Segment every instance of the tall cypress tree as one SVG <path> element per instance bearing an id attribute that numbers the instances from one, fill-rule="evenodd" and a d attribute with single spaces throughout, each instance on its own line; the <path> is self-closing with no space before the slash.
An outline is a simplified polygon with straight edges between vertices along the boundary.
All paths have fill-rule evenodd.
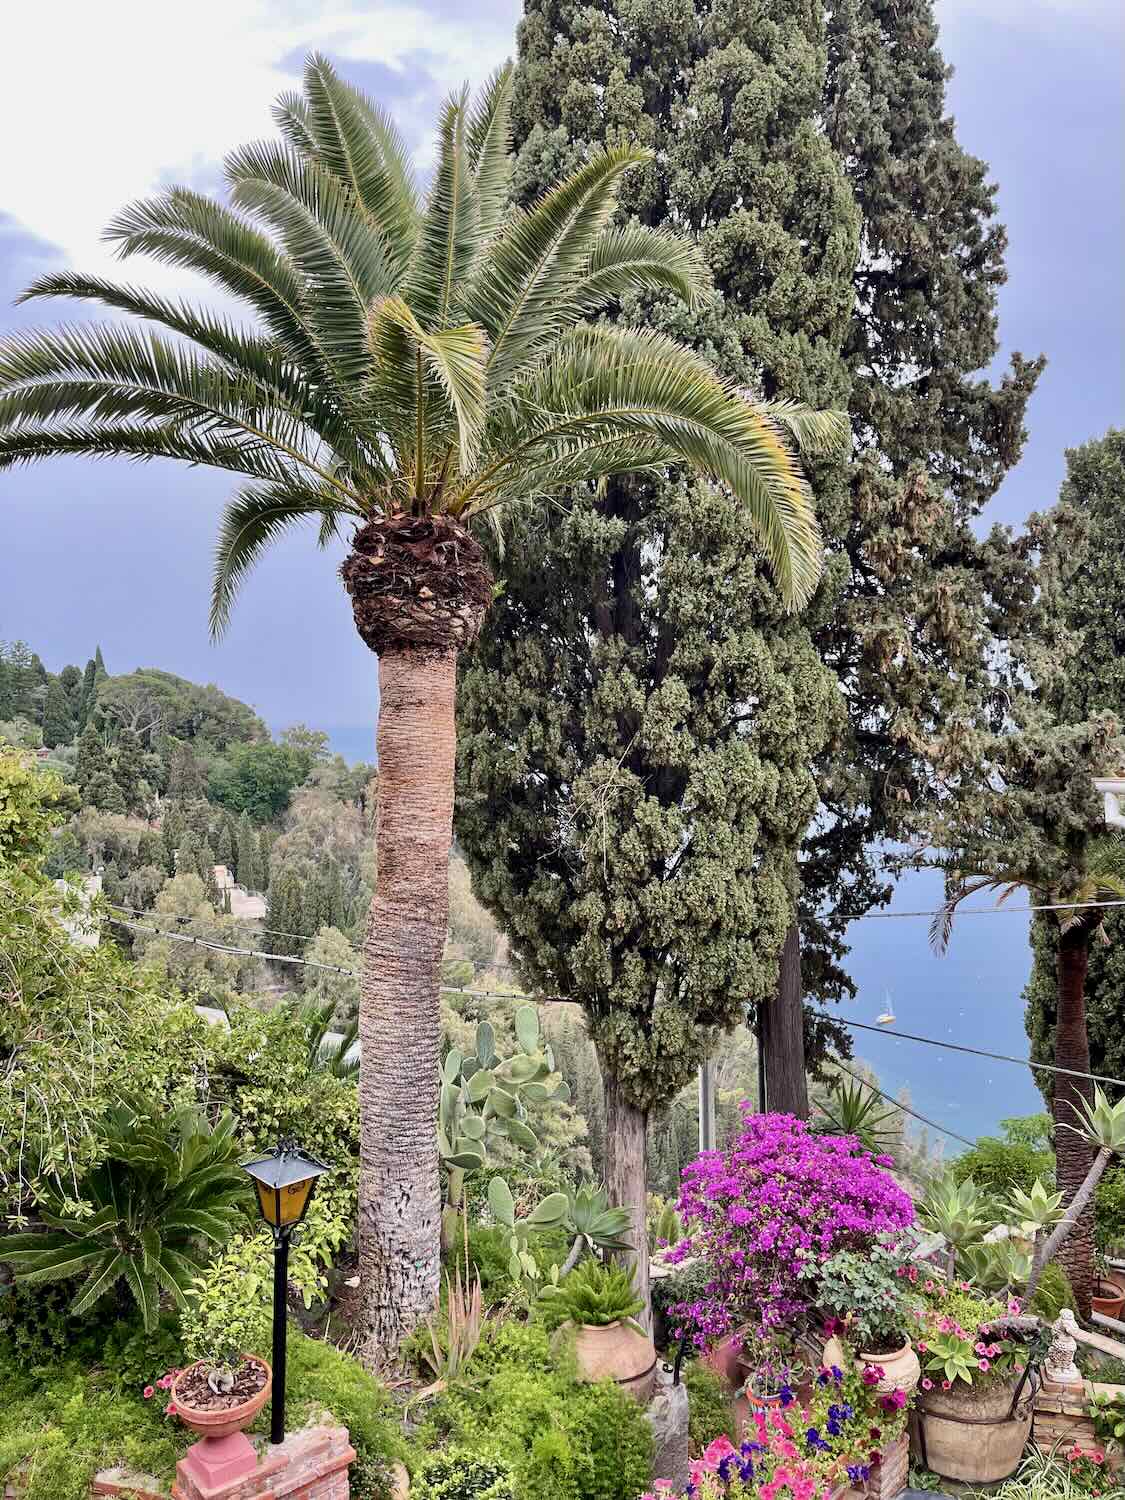
<path id="1" fill-rule="evenodd" d="M 582 1001 L 605 1079 L 608 1182 L 614 1199 L 632 1208 L 644 1286 L 645 1127 L 650 1110 L 674 1095 L 750 1000 L 769 994 L 793 908 L 795 850 L 817 800 L 808 768 L 838 717 L 834 684 L 815 656 L 806 624 L 785 617 L 761 566 L 746 516 L 722 493 L 690 494 L 684 479 L 611 481 L 593 504 L 558 511 L 508 542 L 502 591 L 461 684 L 458 829 L 478 894 L 507 930 L 526 982 Z M 704 348 L 723 375 L 770 396 L 792 396 L 821 407 L 846 405 L 849 384 L 840 351 L 848 329 L 858 228 L 850 191 L 817 122 L 825 63 L 820 0 L 681 0 L 637 5 L 634 0 L 529 0 L 521 27 L 515 109 L 518 189 L 526 201 L 594 144 L 642 139 L 656 154 L 625 188 L 622 212 L 646 224 L 674 223 L 701 240 L 717 291 L 700 314 L 662 298 L 622 306 L 621 318 L 666 328 Z M 842 526 L 847 477 L 842 464 L 814 475 L 823 526 Z"/>
<path id="2" fill-rule="evenodd" d="M 84 730 L 92 709 L 95 695 L 96 663 L 95 658 L 90 658 L 87 662 L 84 670 L 77 711 L 77 725 L 80 733 Z"/>
<path id="3" fill-rule="evenodd" d="M 119 734 L 113 757 L 113 775 L 121 790 L 127 811 L 138 811 L 142 805 L 142 784 L 144 780 L 144 755 L 139 736 L 132 730 L 126 727 Z"/>
<path id="4" fill-rule="evenodd" d="M 250 892 L 261 889 L 263 883 L 260 873 L 260 861 L 257 835 L 247 813 L 243 812 L 240 816 L 237 825 L 235 853 L 236 882 Z"/>
<path id="5" fill-rule="evenodd" d="M 71 707 L 61 680 L 57 677 L 51 679 L 47 691 L 43 714 L 43 744 L 50 748 L 69 743 L 74 734 L 74 724 L 71 714 Z"/>
<path id="6" fill-rule="evenodd" d="M 985 164 L 962 150 L 945 107 L 946 68 L 939 49 L 932 0 L 842 0 L 830 7 L 823 120 L 848 177 L 862 217 L 862 252 L 854 272 L 854 308 L 844 353 L 851 377 L 854 447 L 847 526 L 830 537 L 840 584 L 832 611 L 813 629 L 817 649 L 841 681 L 848 709 L 847 730 L 828 747 L 815 766 L 824 812 L 801 854 L 804 980 L 818 999 L 835 999 L 854 990 L 843 966 L 845 920 L 886 899 L 891 888 L 874 857 L 934 793 L 930 748 L 941 725 L 972 716 L 992 685 L 987 668 L 991 641 L 1017 633 L 1032 592 L 1026 564 L 999 532 L 979 541 L 971 525 L 1022 451 L 1025 407 L 1044 363 L 1015 355 L 998 385 L 980 376 L 998 351 L 996 296 L 1005 279 L 1005 238 Z M 793 1013 L 800 1000 L 801 964 L 783 970 L 787 983 L 770 1009 Z M 819 1024 L 819 1037 L 809 1028 L 818 1053 L 832 1029 Z"/>
<path id="7" fill-rule="evenodd" d="M 1125 593 L 1125 429 L 1111 429 L 1106 435 L 1067 452 L 1067 474 L 1046 535 L 1073 560 L 1079 554 L 1081 561 L 1052 599 L 1057 623 L 1073 635 L 1074 664 L 1060 687 L 1060 712 L 1068 721 L 1078 722 L 1106 710 L 1125 723 L 1125 622 L 1120 605 Z M 1101 926 L 1105 941 L 1090 945 L 1086 987 L 1086 1011 L 1091 1071 L 1112 1077 L 1125 1077 L 1125 912 L 1109 909 Z M 1027 1006 L 1025 1020 L 1034 1061 L 1050 1062 L 1054 1059 L 1058 992 L 1056 977 L 1058 928 L 1038 922 L 1032 932 L 1033 970 L 1024 996 Z M 1041 1073 L 1035 1075 L 1049 1105 L 1054 1101 L 1053 1075 Z"/>

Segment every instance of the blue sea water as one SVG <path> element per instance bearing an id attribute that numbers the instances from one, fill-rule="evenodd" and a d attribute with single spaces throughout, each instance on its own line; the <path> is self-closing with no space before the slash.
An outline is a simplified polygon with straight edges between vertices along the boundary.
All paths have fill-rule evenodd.
<path id="1" fill-rule="evenodd" d="M 875 1067 L 883 1088 L 892 1095 L 907 1087 L 913 1109 L 968 1139 L 996 1130 L 1004 1117 L 1037 1112 L 1043 1103 L 1026 1067 L 955 1053 L 895 1038 L 895 1029 L 1023 1058 L 1028 1055 L 1021 994 L 1030 969 L 1027 914 L 1003 908 L 985 915 L 964 914 L 957 919 L 947 954 L 938 957 L 929 947 L 929 916 L 874 917 L 852 923 L 849 934 L 852 950 L 846 964 L 859 990 L 855 1001 L 829 1009 L 837 1017 L 873 1024 L 881 1013 L 894 1012 L 898 1025 L 876 1034 L 854 1031 L 855 1055 Z M 889 912 L 930 911 L 941 902 L 942 884 L 939 872 L 919 871 L 900 878 Z M 332 750 L 351 762 L 375 762 L 375 723 L 364 726 L 339 726 L 328 730 Z M 947 1156 L 964 1149 L 957 1140 L 945 1141 Z M 990 906 L 987 897 L 978 897 L 969 906 Z M 1025 904 L 1017 897 L 1012 908 Z"/>

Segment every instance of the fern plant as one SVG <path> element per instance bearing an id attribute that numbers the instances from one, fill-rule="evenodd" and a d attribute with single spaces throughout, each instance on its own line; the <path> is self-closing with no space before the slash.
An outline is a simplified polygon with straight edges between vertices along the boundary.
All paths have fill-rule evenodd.
<path id="1" fill-rule="evenodd" d="M 239 1166 L 233 1116 L 226 1114 L 213 1129 L 197 1110 L 180 1110 L 169 1120 L 160 1105 L 148 1101 L 112 1108 L 102 1129 L 103 1161 L 81 1184 L 84 1203 L 65 1198 L 60 1188 L 44 1202 L 38 1214 L 49 1232 L 23 1232 L 0 1238 L 0 1259 L 11 1264 L 18 1282 L 35 1283 L 86 1275 L 69 1310 L 80 1315 L 111 1290 L 123 1287 L 136 1303 L 147 1332 L 156 1326 L 162 1292 L 182 1308 L 187 1304 L 194 1280 L 208 1259 L 207 1246 L 220 1246 L 246 1222 L 251 1199 L 247 1179 Z"/>
<path id="2" fill-rule="evenodd" d="M 592 1259 L 585 1262 L 569 1274 L 560 1286 L 556 1302 L 556 1308 L 577 1325 L 603 1327 L 637 1316 L 643 1308 L 643 1302 L 638 1298 L 631 1272 L 617 1265 L 607 1265 Z"/>

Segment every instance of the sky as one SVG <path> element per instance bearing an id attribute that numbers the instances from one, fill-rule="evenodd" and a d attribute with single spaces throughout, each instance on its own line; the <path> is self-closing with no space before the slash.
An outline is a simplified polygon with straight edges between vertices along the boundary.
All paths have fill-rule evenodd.
<path id="1" fill-rule="evenodd" d="M 271 100 L 298 82 L 302 55 L 318 48 L 396 115 L 424 172 L 431 158 L 430 124 L 442 95 L 466 79 L 478 84 L 513 51 L 519 0 L 367 0 L 197 0 L 191 7 L 139 0 L 39 0 L 5 15 L 8 67 L 0 109 L 0 333 L 61 317 L 50 304 L 13 307 L 12 298 L 37 274 L 69 266 L 100 274 L 119 274 L 99 234 L 124 203 L 176 182 L 216 191 L 223 153 L 239 142 L 271 133 Z M 26 638 L 52 669 L 85 660 L 99 642 L 111 673 L 153 665 L 222 687 L 253 704 L 275 726 L 299 720 L 332 728 L 374 726 L 376 665 L 355 634 L 332 554 L 317 553 L 311 535 L 297 536 L 267 556 L 244 590 L 228 634 L 217 647 L 207 639 L 206 614 L 213 535 L 229 477 L 167 465 L 59 461 L 0 476 L 0 639 Z M 1030 441 L 986 516 L 1018 525 L 1030 511 L 1052 504 L 1064 471 L 1064 450 L 1125 421 L 1125 11 L 1118 0 L 937 0 L 945 56 L 955 69 L 948 96 L 963 145 L 990 163 L 1009 236 L 1009 279 L 1000 296 L 1001 367 L 1014 349 L 1050 361 L 1028 411 Z M 947 960 L 932 959 L 915 920 L 870 922 L 859 932 L 853 970 L 862 987 L 859 1013 L 869 1020 L 890 996 L 906 1028 L 923 1030 L 943 1004 L 942 1025 L 974 1027 L 981 1046 L 1022 1051 L 1017 1000 L 1027 963 L 1022 917 L 966 919 Z M 863 1049 L 894 1082 L 909 1078 L 915 1099 L 958 1114 L 968 1135 L 1003 1112 L 1037 1105 L 1024 1071 L 980 1068 L 954 1098 L 949 1079 L 971 1076 L 936 1065 L 942 1054 L 905 1055 L 905 1044 L 878 1037 Z M 127 273 L 166 293 L 199 291 L 171 270 L 134 262 Z M 920 875 L 895 898 L 900 907 L 931 905 L 934 892 Z M 983 1015 L 980 995 L 1001 997 Z"/>

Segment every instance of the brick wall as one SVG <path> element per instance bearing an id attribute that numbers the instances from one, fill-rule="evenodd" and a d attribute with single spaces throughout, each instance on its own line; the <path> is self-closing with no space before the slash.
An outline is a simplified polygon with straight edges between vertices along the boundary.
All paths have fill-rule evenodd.
<path id="1" fill-rule="evenodd" d="M 909 1472 L 909 1435 L 904 1433 L 884 1450 L 880 1464 L 872 1468 L 867 1488 L 868 1500 L 893 1500 L 907 1488 Z"/>
<path id="2" fill-rule="evenodd" d="M 264 1449 L 254 1472 L 228 1485 L 202 1488 L 182 1461 L 172 1489 L 173 1500 L 349 1500 L 348 1470 L 355 1456 L 346 1428 L 325 1426 L 305 1429 L 287 1438 L 283 1445 Z"/>

